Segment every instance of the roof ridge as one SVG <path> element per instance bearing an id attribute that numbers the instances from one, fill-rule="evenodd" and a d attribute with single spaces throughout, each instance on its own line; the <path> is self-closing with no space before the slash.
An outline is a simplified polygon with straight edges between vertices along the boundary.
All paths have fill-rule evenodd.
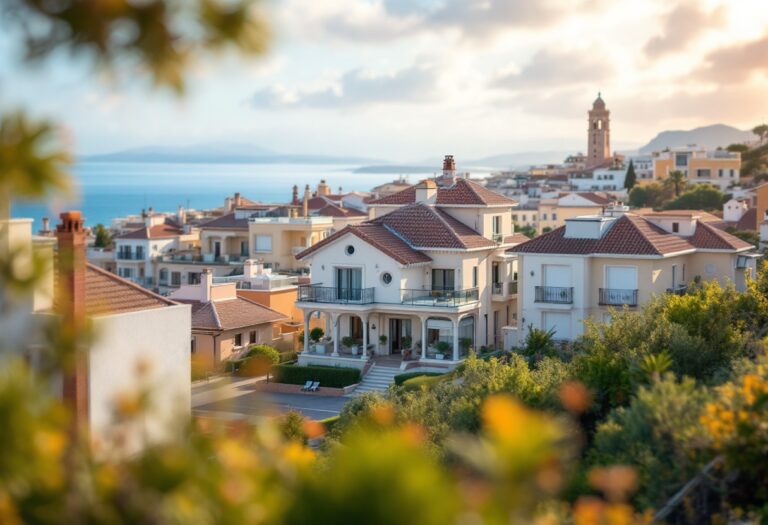
<path id="1" fill-rule="evenodd" d="M 450 232 L 454 237 L 454 239 L 460 243 L 465 249 L 468 248 L 466 244 L 452 226 L 442 215 L 443 214 L 450 216 L 445 212 L 437 208 L 433 208 L 428 206 L 424 206 L 427 208 L 448 228 Z"/>
<path id="2" fill-rule="evenodd" d="M 182 304 L 154 292 L 118 275 L 103 269 L 91 263 L 86 263 L 86 268 L 96 272 L 121 284 L 126 285 L 146 295 L 164 302 L 170 306 L 174 305 L 178 305 Z"/>
<path id="3" fill-rule="evenodd" d="M 205 304 L 211 309 L 216 322 L 217 328 L 221 330 L 223 329 L 223 328 L 219 315 L 215 306 L 215 301 L 212 300 Z"/>

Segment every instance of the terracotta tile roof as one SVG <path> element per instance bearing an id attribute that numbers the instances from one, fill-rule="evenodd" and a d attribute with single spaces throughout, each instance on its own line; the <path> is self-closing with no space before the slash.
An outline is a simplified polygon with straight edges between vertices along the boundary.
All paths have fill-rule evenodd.
<path id="1" fill-rule="evenodd" d="M 757 219 L 757 208 L 751 208 L 746 211 L 738 221 L 722 221 L 724 220 L 710 222 L 710 224 L 720 229 L 724 230 L 728 228 L 733 228 L 738 231 L 759 231 L 759 225 Z"/>
<path id="2" fill-rule="evenodd" d="M 658 256 L 696 249 L 743 250 L 753 246 L 704 222 L 698 222 L 693 236 L 685 237 L 665 231 L 641 216 L 627 214 L 617 219 L 600 239 L 565 238 L 565 226 L 507 250 L 511 253 L 530 253 L 587 255 L 595 254 L 638 255 L 654 255 Z"/>
<path id="3" fill-rule="evenodd" d="M 402 239 L 382 225 L 368 222 L 356 225 L 350 225 L 308 248 L 295 257 L 301 259 L 309 255 L 349 233 L 355 235 L 387 255 L 402 265 L 408 265 L 428 262 L 432 260 L 429 256 L 412 248 Z"/>
<path id="4" fill-rule="evenodd" d="M 406 241 L 410 246 L 418 248 L 455 249 L 494 248 L 496 244 L 438 208 L 420 203 L 402 207 L 369 222 L 384 225 Z"/>
<path id="5" fill-rule="evenodd" d="M 605 193 L 599 192 L 578 192 L 577 195 L 596 204 L 601 205 L 607 205 L 613 203 L 616 199 L 612 197 Z"/>
<path id="6" fill-rule="evenodd" d="M 248 230 L 248 218 L 236 218 L 235 213 L 231 213 L 204 223 L 200 227 L 204 229 L 208 228 L 227 229 Z"/>
<path id="7" fill-rule="evenodd" d="M 192 305 L 192 328 L 198 330 L 213 330 L 217 331 L 244 328 L 269 323 L 278 322 L 287 319 L 286 315 L 241 297 L 205 303 L 197 301 L 179 301 Z"/>
<path id="8" fill-rule="evenodd" d="M 150 227 L 144 226 L 139 229 L 132 231 L 116 237 L 118 239 L 149 239 L 172 238 L 183 234 L 183 230 L 175 225 L 166 223 L 164 224 L 157 225 Z"/>
<path id="9" fill-rule="evenodd" d="M 451 187 L 438 187 L 437 192 L 436 204 L 447 206 L 456 205 L 467 206 L 482 206 L 495 205 L 514 206 L 517 202 L 489 189 L 469 179 L 457 178 Z M 416 196 L 416 186 L 411 186 L 401 191 L 372 201 L 371 205 L 404 205 L 414 203 Z"/>
<path id="10" fill-rule="evenodd" d="M 86 298 L 86 311 L 89 316 L 112 314 L 166 307 L 179 304 L 120 277 L 88 263 L 86 270 L 85 294 Z"/>
<path id="11" fill-rule="evenodd" d="M 712 224 L 699 222 L 694 234 L 690 239 L 691 243 L 698 248 L 705 249 L 728 250 L 740 250 L 750 248 L 755 248 L 755 246 L 737 237 L 719 229 Z"/>
<path id="12" fill-rule="evenodd" d="M 697 217 L 702 222 L 712 222 L 721 221 L 721 218 L 709 212 L 698 210 L 664 210 L 660 211 L 653 211 L 641 214 L 644 216 L 649 217 L 684 217 L 688 218 Z"/>
<path id="13" fill-rule="evenodd" d="M 334 204 L 328 204 L 316 211 L 316 215 L 320 216 L 339 217 L 344 217 L 348 218 L 355 217 L 367 217 L 366 213 L 353 208 L 343 208 Z"/>
<path id="14" fill-rule="evenodd" d="M 521 244 L 530 240 L 530 238 L 520 233 L 515 233 L 515 234 L 505 237 L 503 241 L 505 245 L 506 244 Z"/>

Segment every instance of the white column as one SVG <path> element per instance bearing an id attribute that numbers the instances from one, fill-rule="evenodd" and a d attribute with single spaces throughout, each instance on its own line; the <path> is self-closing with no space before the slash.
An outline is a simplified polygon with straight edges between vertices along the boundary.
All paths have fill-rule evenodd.
<path id="1" fill-rule="evenodd" d="M 340 314 L 332 314 L 331 319 L 332 326 L 333 330 L 333 351 L 332 356 L 339 356 L 339 322 Z"/>
<path id="2" fill-rule="evenodd" d="M 453 360 L 458 362 L 459 358 L 459 318 L 453 321 Z"/>
<path id="3" fill-rule="evenodd" d="M 304 315 L 304 353 L 309 353 L 309 348 L 310 340 L 309 336 L 310 330 L 310 324 L 311 312 L 306 312 L 305 310 Z"/>
<path id="4" fill-rule="evenodd" d="M 361 317 L 362 321 L 363 343 L 362 355 L 363 359 L 367 358 L 368 335 L 367 331 L 368 327 L 368 316 L 363 316 L 365 317 Z"/>
<path id="5" fill-rule="evenodd" d="M 422 344 L 421 353 L 421 359 L 426 359 L 427 343 L 427 319 L 429 318 L 424 317 L 420 317 L 421 325 L 421 340 Z"/>

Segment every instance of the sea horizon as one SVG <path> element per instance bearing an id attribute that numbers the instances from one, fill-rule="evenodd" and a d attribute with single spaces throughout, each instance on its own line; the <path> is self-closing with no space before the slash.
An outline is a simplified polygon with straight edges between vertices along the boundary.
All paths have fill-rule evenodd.
<path id="1" fill-rule="evenodd" d="M 322 178 L 336 193 L 340 186 L 344 192 L 365 191 L 403 175 L 414 181 L 426 174 L 388 173 L 354 173 L 358 165 L 266 164 L 84 161 L 75 163 L 71 169 L 73 189 L 71 197 L 56 196 L 45 203 L 14 201 L 11 211 L 12 218 L 30 218 L 34 220 L 33 230 L 39 230 L 42 217 L 50 217 L 52 226 L 56 223 L 60 212 L 73 209 L 81 211 L 88 227 L 101 223 L 108 227 L 114 218 L 137 214 L 151 207 L 157 212 L 175 212 L 180 205 L 190 209 L 208 209 L 223 206 L 225 198 L 239 192 L 248 199 L 268 203 L 286 203 L 290 201 L 294 184 L 298 185 L 302 194 L 306 183 L 314 191 Z"/>

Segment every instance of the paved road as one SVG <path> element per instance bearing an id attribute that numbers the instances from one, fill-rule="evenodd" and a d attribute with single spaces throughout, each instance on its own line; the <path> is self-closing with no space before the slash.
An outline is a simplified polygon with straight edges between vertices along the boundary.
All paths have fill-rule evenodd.
<path id="1" fill-rule="evenodd" d="M 344 397 L 332 397 L 315 395 L 263 392 L 253 391 L 253 383 L 259 379 L 245 379 L 225 378 L 214 382 L 198 384 L 193 387 L 192 398 L 193 410 L 195 414 L 228 419 L 272 417 L 290 410 L 299 411 L 307 417 L 318 420 L 337 415 L 349 399 Z"/>

